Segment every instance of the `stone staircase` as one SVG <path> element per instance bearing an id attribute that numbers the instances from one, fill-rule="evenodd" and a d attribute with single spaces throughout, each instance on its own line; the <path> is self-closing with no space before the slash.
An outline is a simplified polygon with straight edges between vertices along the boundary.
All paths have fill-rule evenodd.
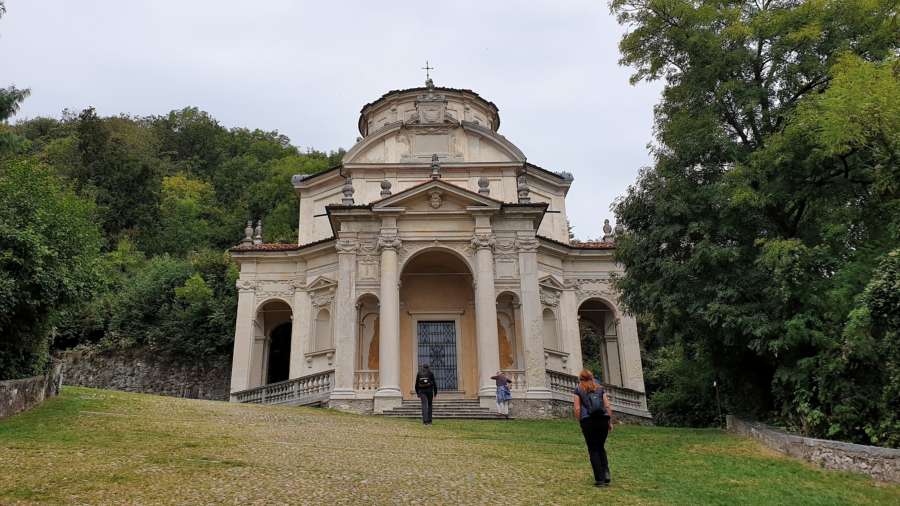
<path id="1" fill-rule="evenodd" d="M 472 399 L 439 399 L 434 401 L 432 414 L 434 419 L 484 419 L 488 420 L 507 419 L 504 416 L 497 414 L 495 410 L 481 407 L 478 400 Z M 419 400 L 403 400 L 402 405 L 391 410 L 386 410 L 383 414 L 388 417 L 421 418 L 421 404 Z"/>

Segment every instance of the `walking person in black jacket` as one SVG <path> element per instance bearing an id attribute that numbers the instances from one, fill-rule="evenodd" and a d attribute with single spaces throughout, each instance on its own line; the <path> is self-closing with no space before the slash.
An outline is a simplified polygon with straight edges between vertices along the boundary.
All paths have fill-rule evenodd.
<path id="1" fill-rule="evenodd" d="M 608 434 L 613 430 L 612 411 L 608 396 L 603 388 L 595 379 L 591 371 L 584 369 L 579 373 L 579 382 L 574 393 L 574 411 L 576 417 L 579 421 L 588 450 L 589 457 L 593 472 L 595 486 L 600 487 L 610 486 L 610 473 L 605 444 Z"/>
<path id="2" fill-rule="evenodd" d="M 422 417 L 423 424 L 428 425 L 432 425 L 432 408 L 433 400 L 437 394 L 437 387 L 435 377 L 428 364 L 422 364 L 415 380 L 415 392 L 421 401 Z"/>

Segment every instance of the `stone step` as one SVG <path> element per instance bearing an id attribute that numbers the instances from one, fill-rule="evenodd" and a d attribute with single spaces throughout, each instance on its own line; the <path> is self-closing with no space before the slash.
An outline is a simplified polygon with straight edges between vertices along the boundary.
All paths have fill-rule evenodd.
<path id="1" fill-rule="evenodd" d="M 432 418 L 435 419 L 470 419 L 493 420 L 504 420 L 508 418 L 495 414 L 467 414 L 463 415 L 451 414 L 441 414 L 433 413 Z M 385 413 L 384 417 L 403 418 L 421 418 L 421 413 L 413 414 L 407 414 Z"/>
<path id="2" fill-rule="evenodd" d="M 478 399 L 439 399 L 434 401 L 432 411 L 433 419 L 480 419 L 491 420 L 506 419 L 507 417 L 500 415 L 490 408 L 482 407 Z M 421 402 L 417 400 L 404 400 L 400 406 L 384 412 L 384 416 L 388 417 L 409 418 L 421 418 Z"/>
<path id="3" fill-rule="evenodd" d="M 469 412 L 449 411 L 432 411 L 433 416 L 475 416 L 488 415 L 493 416 L 497 413 L 486 411 Z M 386 411 L 384 415 L 411 416 L 420 416 L 422 411 Z"/>

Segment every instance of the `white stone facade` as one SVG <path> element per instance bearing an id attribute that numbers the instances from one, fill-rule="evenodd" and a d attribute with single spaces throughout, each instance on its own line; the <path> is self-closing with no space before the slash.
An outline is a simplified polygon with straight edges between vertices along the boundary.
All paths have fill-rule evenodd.
<path id="1" fill-rule="evenodd" d="M 298 243 L 287 245 L 246 241 L 231 251 L 240 266 L 239 295 L 231 389 L 234 399 L 297 399 L 298 387 L 332 405 L 380 413 L 412 397 L 414 373 L 422 359 L 440 364 L 446 395 L 479 400 L 483 406 L 493 405 L 495 388 L 490 376 L 502 368 L 513 380 L 514 400 L 551 403 L 570 400 L 571 376 L 582 368 L 582 334 L 589 333 L 601 343 L 597 352 L 603 381 L 615 389 L 613 402 L 636 416 L 647 416 L 635 319 L 619 310 L 610 279 L 622 268 L 614 262 L 612 243 L 569 243 L 564 199 L 574 178 L 529 164 L 520 150 L 498 133 L 499 115 L 496 106 L 468 90 L 428 87 L 390 92 L 362 109 L 359 121 L 360 138 L 339 167 L 311 176 L 295 176 L 293 182 L 300 204 Z"/>

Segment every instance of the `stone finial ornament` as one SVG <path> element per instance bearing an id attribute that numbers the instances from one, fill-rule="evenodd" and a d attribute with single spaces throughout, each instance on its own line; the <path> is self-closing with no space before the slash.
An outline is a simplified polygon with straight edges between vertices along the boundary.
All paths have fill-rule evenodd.
<path id="1" fill-rule="evenodd" d="M 531 203 L 529 195 L 530 191 L 527 183 L 526 176 L 524 172 L 523 172 L 517 176 L 517 187 L 518 199 L 519 203 Z"/>
<path id="2" fill-rule="evenodd" d="M 613 230 L 610 224 L 609 219 L 604 220 L 602 242 L 608 242 L 612 235 Z"/>
<path id="3" fill-rule="evenodd" d="M 352 179 L 349 175 L 345 178 L 345 182 L 342 189 L 343 196 L 342 201 L 342 205 L 353 205 L 354 201 L 353 196 L 355 191 L 352 184 Z"/>
<path id="4" fill-rule="evenodd" d="M 387 197 L 391 195 L 391 188 L 392 186 L 390 182 L 386 179 L 380 183 L 381 190 L 380 194 L 382 198 L 383 198 Z"/>
<path id="5" fill-rule="evenodd" d="M 262 233 L 262 219 L 257 220 L 253 238 L 253 244 L 260 244 L 263 242 Z"/>
<path id="6" fill-rule="evenodd" d="M 482 195 L 486 195 L 486 196 L 490 194 L 489 181 L 485 176 L 481 176 L 477 182 L 479 188 L 478 193 Z"/>
<path id="7" fill-rule="evenodd" d="M 440 168 L 440 163 L 439 158 L 437 154 L 433 154 L 431 162 L 431 179 L 435 180 L 441 178 Z"/>
<path id="8" fill-rule="evenodd" d="M 242 245 L 248 245 L 253 243 L 253 239 L 254 229 L 252 220 L 248 220 L 246 226 L 244 230 L 244 236 L 240 243 Z"/>

